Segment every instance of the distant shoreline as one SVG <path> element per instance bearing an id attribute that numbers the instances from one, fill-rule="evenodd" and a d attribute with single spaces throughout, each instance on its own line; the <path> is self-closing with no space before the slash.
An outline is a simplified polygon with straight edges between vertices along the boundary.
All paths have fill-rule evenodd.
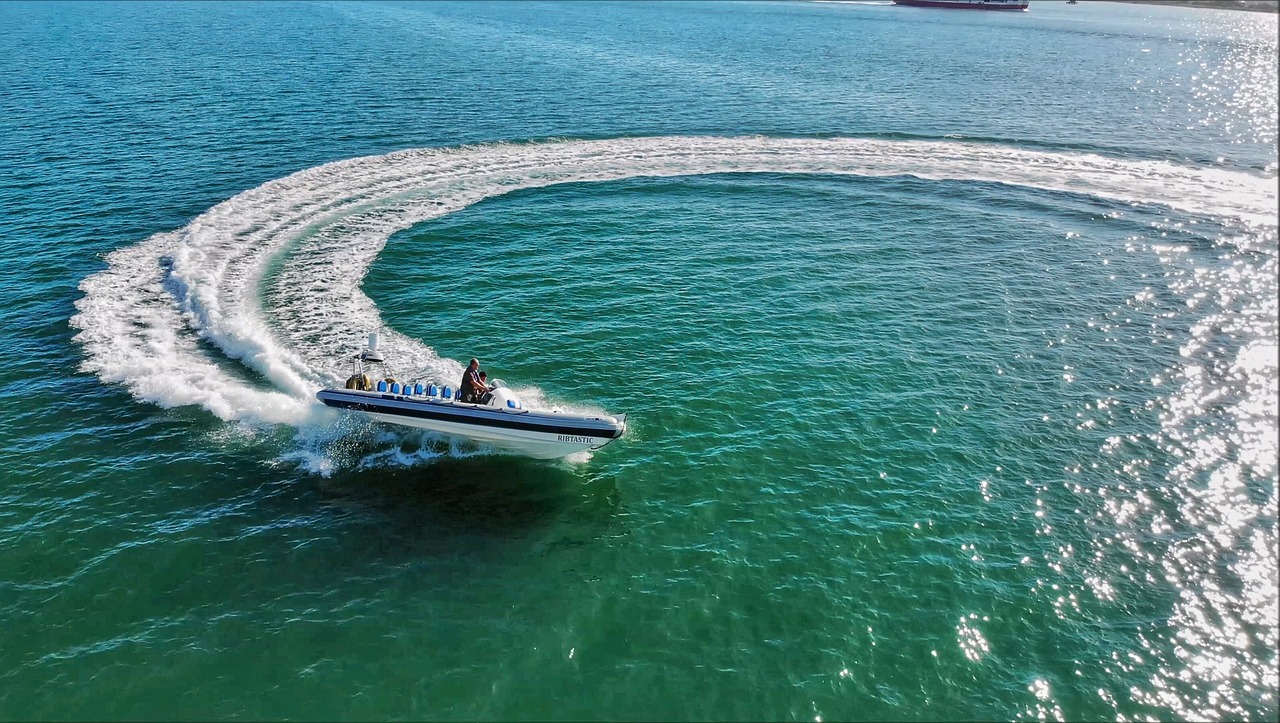
<path id="1" fill-rule="evenodd" d="M 1112 2 L 1118 2 L 1201 8 L 1225 10 L 1241 10 L 1251 12 L 1276 13 L 1280 12 L 1280 0 L 1085 0 L 1089 2 L 1099 1 Z"/>

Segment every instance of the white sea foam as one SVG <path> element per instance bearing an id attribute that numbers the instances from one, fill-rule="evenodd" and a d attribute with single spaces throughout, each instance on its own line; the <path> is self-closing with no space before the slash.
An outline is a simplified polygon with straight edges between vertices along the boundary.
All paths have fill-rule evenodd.
<path id="1" fill-rule="evenodd" d="M 208 210 L 179 230 L 163 233 L 108 255 L 106 269 L 84 280 L 73 323 L 86 356 L 83 367 L 108 382 L 122 383 L 136 398 L 163 406 L 198 405 L 221 419 L 305 427 L 331 418 L 320 414 L 313 392 L 344 377 L 346 360 L 362 346 L 365 331 L 383 327 L 382 344 L 390 359 L 424 380 L 452 381 L 462 374 L 459 362 L 437 356 L 429 345 L 384 327 L 374 304 L 359 288 L 370 266 L 393 232 L 514 190 L 572 182 L 598 182 L 630 178 L 754 172 L 877 176 L 908 175 L 924 179 L 976 180 L 1087 194 L 1124 202 L 1161 204 L 1186 212 L 1233 216 L 1253 222 L 1275 224 L 1276 180 L 1220 169 L 963 142 L 741 137 L 660 137 L 486 145 L 412 150 L 340 161 L 308 169 L 244 192 Z M 548 405 L 538 389 L 521 389 L 531 407 Z M 263 288 L 264 273 L 278 263 L 269 291 Z"/>

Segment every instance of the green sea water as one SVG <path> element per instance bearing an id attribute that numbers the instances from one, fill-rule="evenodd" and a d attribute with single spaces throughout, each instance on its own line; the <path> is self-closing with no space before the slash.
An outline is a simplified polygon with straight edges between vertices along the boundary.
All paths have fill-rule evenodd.
<path id="1" fill-rule="evenodd" d="M 994 720 L 1273 719 L 1277 714 L 1277 418 L 1276 17 L 1124 4 L 1035 2 L 1028 13 L 953 13 L 870 3 L 0 4 L 0 247 L 10 259 L 0 289 L 0 449 L 0 719 Z M 628 413 L 628 436 L 595 453 L 547 463 L 340 414 L 314 401 L 376 328 L 399 374 L 453 384 L 471 355 L 534 405 Z"/>

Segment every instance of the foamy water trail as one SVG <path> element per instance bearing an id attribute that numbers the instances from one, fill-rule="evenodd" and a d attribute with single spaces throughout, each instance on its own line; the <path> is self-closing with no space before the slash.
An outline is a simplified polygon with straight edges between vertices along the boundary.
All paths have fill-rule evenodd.
<path id="1" fill-rule="evenodd" d="M 1232 216 L 1254 222 L 1275 224 L 1276 181 L 1220 169 L 958 142 L 740 137 L 658 137 L 417 149 L 341 161 L 307 169 L 244 192 L 210 209 L 184 227 L 109 254 L 106 269 L 85 279 L 72 323 L 87 355 L 82 367 L 106 381 L 124 384 L 136 398 L 163 406 L 198 405 L 224 420 L 304 426 L 321 412 L 313 392 L 344 377 L 346 360 L 363 345 L 363 332 L 382 326 L 377 307 L 359 288 L 370 266 L 392 233 L 511 191 L 571 182 L 602 182 L 629 178 L 753 172 L 877 176 L 907 175 L 925 179 L 982 181 L 1085 194 L 1124 202 L 1157 204 L 1192 213 Z M 397 367 L 427 379 L 453 381 L 463 369 L 457 361 L 439 357 L 429 345 L 384 328 L 383 344 Z M 521 390 L 533 407 L 546 403 L 536 389 Z M 265 272 L 276 264 L 271 283 L 263 285 Z"/>

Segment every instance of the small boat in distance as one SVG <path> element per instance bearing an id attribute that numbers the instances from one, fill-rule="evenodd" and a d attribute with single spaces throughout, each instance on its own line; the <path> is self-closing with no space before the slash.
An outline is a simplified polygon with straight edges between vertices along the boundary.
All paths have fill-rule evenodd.
<path id="1" fill-rule="evenodd" d="M 560 458 L 582 451 L 598 449 L 623 436 L 627 427 L 625 414 L 618 416 L 566 412 L 558 409 L 546 410 L 526 409 L 514 391 L 495 379 L 489 392 L 480 403 L 465 402 L 450 387 L 416 382 L 402 384 L 393 378 L 380 379 L 375 383 L 365 371 L 365 363 L 378 364 L 382 362 L 376 332 L 370 334 L 369 347 L 355 357 L 353 372 L 343 389 L 325 388 L 316 393 L 317 398 L 327 406 L 361 413 L 375 420 L 427 430 L 488 445 L 519 454 L 542 459 Z"/>
<path id="2" fill-rule="evenodd" d="M 936 8 L 959 9 L 992 10 L 1026 11 L 1029 6 L 1029 0 L 893 0 L 894 4 L 907 6 Z"/>

